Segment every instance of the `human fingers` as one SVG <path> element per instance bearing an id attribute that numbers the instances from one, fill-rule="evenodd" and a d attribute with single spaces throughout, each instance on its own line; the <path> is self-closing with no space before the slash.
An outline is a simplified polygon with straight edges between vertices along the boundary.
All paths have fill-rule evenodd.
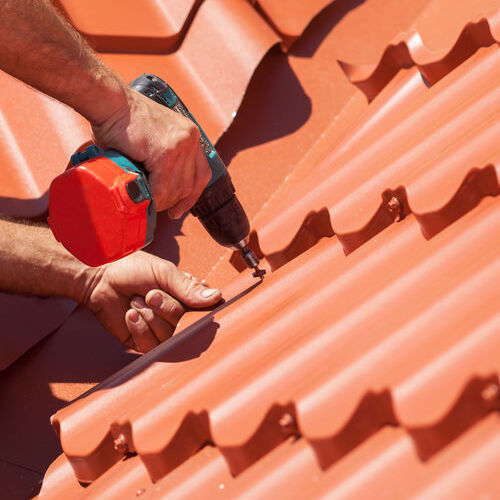
<path id="1" fill-rule="evenodd" d="M 138 312 L 138 311 L 132 308 L 128 310 L 125 316 L 126 324 L 137 350 L 140 352 L 145 353 L 156 347 L 159 343 L 157 339 L 146 322 Z"/>
<path id="2" fill-rule="evenodd" d="M 160 343 L 171 337 L 175 329 L 178 320 L 173 324 L 156 312 L 146 304 L 144 298 L 137 296 L 131 300 L 131 306 L 140 314 L 142 318 L 147 324 L 152 332 Z"/>
<path id="3" fill-rule="evenodd" d="M 154 273 L 162 290 L 182 303 L 190 307 L 197 308 L 203 308 L 212 306 L 221 300 L 221 291 L 215 288 L 209 288 L 195 280 L 187 276 L 172 263 L 158 258 L 152 265 L 154 266 Z"/>
<path id="4" fill-rule="evenodd" d="M 176 203 L 173 207 L 168 210 L 169 217 L 173 219 L 178 219 L 186 212 L 195 205 L 211 178 L 212 173 L 205 155 L 199 146 L 197 153 L 194 181 L 190 193 L 185 197 Z"/>
<path id="5" fill-rule="evenodd" d="M 162 290 L 151 290 L 145 297 L 146 304 L 153 310 L 155 314 L 159 316 L 170 324 L 174 329 L 185 312 L 184 306 L 177 300 Z"/>
<path id="6" fill-rule="evenodd" d="M 152 193 L 159 210 L 170 209 L 182 200 L 190 196 L 195 185 L 195 179 L 198 153 L 200 149 L 199 140 L 199 130 L 193 123 L 183 117 L 179 117 L 187 121 L 186 125 L 181 123 L 178 128 L 171 131 L 168 145 L 162 146 L 160 143 L 157 147 L 165 148 L 151 160 L 146 163 L 146 168 L 151 172 L 150 181 Z"/>

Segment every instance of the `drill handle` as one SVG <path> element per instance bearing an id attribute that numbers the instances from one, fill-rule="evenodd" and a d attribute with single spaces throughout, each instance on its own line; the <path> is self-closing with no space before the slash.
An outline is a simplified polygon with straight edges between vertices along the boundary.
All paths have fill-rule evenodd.
<path id="1" fill-rule="evenodd" d="M 209 187 L 228 172 L 225 165 L 212 144 L 199 124 L 179 97 L 167 83 L 156 75 L 148 74 L 143 74 L 131 83 L 130 87 L 155 101 L 184 116 L 196 124 L 200 132 L 200 144 L 208 162 L 210 168 L 212 172 L 212 176 L 207 186 Z"/>

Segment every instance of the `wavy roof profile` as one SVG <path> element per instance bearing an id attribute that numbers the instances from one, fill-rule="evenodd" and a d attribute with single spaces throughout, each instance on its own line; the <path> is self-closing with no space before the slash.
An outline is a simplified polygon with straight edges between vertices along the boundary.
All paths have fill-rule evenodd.
<path id="1" fill-rule="evenodd" d="M 227 497 L 340 498 L 466 498 L 479 494 L 499 494 L 495 475 L 500 427 L 498 313 L 500 262 L 494 239 L 500 225 L 498 127 L 500 52 L 497 44 L 470 51 L 470 56 L 429 88 L 416 68 L 402 72 L 382 90 L 360 119 L 317 168 L 282 185 L 255 220 L 256 235 L 271 272 L 261 285 L 244 273 L 224 288 L 225 303 L 212 313 L 193 312 L 182 319 L 182 332 L 111 377 L 81 399 L 55 414 L 52 420 L 65 452 L 47 472 L 40 499 L 58 498 L 59 490 L 76 498 L 113 491 L 117 497 L 134 494 L 151 498 L 215 496 Z M 78 480 L 91 485 L 83 489 Z"/>
<path id="2" fill-rule="evenodd" d="M 253 241 L 270 273 L 262 285 L 230 268 L 228 253 L 207 275 L 216 282 L 222 269 L 235 278 L 224 287 L 225 304 L 212 313 L 190 312 L 182 320 L 179 334 L 119 372 L 80 399 L 55 414 L 52 420 L 64 452 L 47 471 L 40 498 L 196 498 L 200 497 L 289 498 L 470 498 L 475 495 L 498 496 L 496 469 L 499 433 L 498 275 L 500 267 L 494 239 L 500 225 L 498 168 L 499 48 L 494 39 L 497 2 L 430 1 L 410 30 L 401 20 L 402 31 L 416 33 L 426 49 L 426 60 L 407 49 L 414 61 L 390 56 L 391 63 L 370 65 L 370 104 L 333 62 L 346 59 L 360 75 L 364 70 L 352 54 L 376 53 L 353 43 L 381 22 L 375 10 L 392 9 L 396 26 L 396 3 L 354 2 L 335 1 L 327 16 L 310 25 L 311 44 L 295 44 L 290 57 L 275 49 L 259 67 L 259 60 L 280 40 L 287 50 L 315 14 L 332 2 L 279 2 L 263 0 L 147 1 L 141 3 L 141 20 L 134 2 L 116 13 L 107 2 L 88 3 L 84 13 L 79 2 L 59 0 L 69 18 L 104 52 L 104 58 L 128 80 L 145 71 L 166 75 L 214 140 L 228 128 L 258 65 L 248 106 L 272 106 L 272 95 L 291 91 L 300 116 L 284 130 L 249 138 L 242 148 L 267 140 L 290 164 L 276 188 L 253 186 L 267 194 L 253 218 Z M 21 89 L 15 108 L 6 96 L 1 109 L 9 132 L 3 136 L 3 160 L 21 181 L 0 188 L 33 216 L 43 212 L 43 196 L 51 176 L 66 166 L 69 150 L 88 138 L 84 124 L 74 114 L 5 77 L 0 84 L 6 91 Z M 245 197 L 251 190 L 241 182 L 270 167 L 256 166 L 244 177 L 238 160 L 230 165 Z M 260 123 L 245 108 L 235 124 L 241 135 Z M 37 131 L 57 144 L 37 158 L 37 144 L 28 141 Z M 62 333 L 86 330 L 85 314 L 73 315 Z M 394 32 L 382 27 L 380 36 L 387 55 Z M 21 127 L 28 106 L 33 116 L 31 136 Z M 272 147 L 255 150 L 254 161 Z M 62 386 L 55 370 L 52 387 Z M 250 195 L 244 206 L 258 205 Z M 41 198 L 29 206 L 18 201 Z M 275 107 L 263 119 L 272 121 Z M 344 137 L 334 128 L 341 122 Z M 43 167 L 32 173 L 32 163 Z"/>
<path id="3" fill-rule="evenodd" d="M 399 35 L 386 49 L 377 64 L 356 65 L 340 62 L 349 79 L 362 90 L 371 101 L 400 69 L 417 66 L 424 77 L 430 84 L 434 84 L 469 57 L 479 48 L 488 46 L 500 41 L 500 19 L 497 0 L 482 0 L 472 3 L 446 0 L 441 2 L 430 2 L 429 6 L 421 15 L 410 30 Z M 441 23 L 460 27 L 460 30 L 438 30 Z M 435 23 L 427 23 L 428 18 L 435 18 Z"/>

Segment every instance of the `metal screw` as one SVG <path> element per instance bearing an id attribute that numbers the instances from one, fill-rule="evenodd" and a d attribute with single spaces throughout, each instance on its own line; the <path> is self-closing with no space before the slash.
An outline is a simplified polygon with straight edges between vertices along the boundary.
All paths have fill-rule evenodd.
<path id="1" fill-rule="evenodd" d="M 393 196 L 389 201 L 388 204 L 388 208 L 391 213 L 393 216 L 395 221 L 400 221 L 401 219 L 401 206 L 400 202 L 397 197 Z"/>
<path id="2" fill-rule="evenodd" d="M 123 453 L 127 452 L 128 447 L 127 444 L 125 436 L 121 432 L 118 436 L 114 441 L 114 449 L 118 451 Z"/>
<path id="3" fill-rule="evenodd" d="M 136 493 L 136 496 L 140 496 L 145 493 L 146 490 L 144 489 L 138 489 Z"/>
<path id="4" fill-rule="evenodd" d="M 294 417 L 289 413 L 284 413 L 281 417 L 279 421 L 279 424 L 282 428 L 284 430 L 294 427 L 295 423 Z"/>
<path id="5" fill-rule="evenodd" d="M 499 388 L 497 384 L 495 383 L 491 383 L 482 390 L 481 395 L 484 400 L 488 401 L 492 401 L 498 397 L 499 392 Z"/>

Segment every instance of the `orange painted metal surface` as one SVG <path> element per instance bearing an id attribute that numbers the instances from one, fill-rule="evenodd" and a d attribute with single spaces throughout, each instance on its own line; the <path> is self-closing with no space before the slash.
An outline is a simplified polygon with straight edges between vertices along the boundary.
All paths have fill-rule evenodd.
<path id="1" fill-rule="evenodd" d="M 65 454 L 47 473 L 42 498 L 57 498 L 56 484 L 76 495 L 94 491 L 97 498 L 113 484 L 118 495 L 137 493 L 154 498 L 208 495 L 255 497 L 319 498 L 325 495 L 341 498 L 379 497 L 466 498 L 472 493 L 496 494 L 494 464 L 497 458 L 499 395 L 498 311 L 500 262 L 493 239 L 500 223 L 498 152 L 498 45 L 476 50 L 429 88 L 416 68 L 399 73 L 317 166 L 298 173 L 280 187 L 254 220 L 258 241 L 272 273 L 257 286 L 246 272 L 223 289 L 227 302 L 213 313 L 192 312 L 183 319 L 184 331 L 105 381 L 90 394 L 57 413 L 52 420 Z M 93 483 L 84 490 L 75 480 Z M 119 487 L 118 477 L 128 477 Z"/>
<path id="2" fill-rule="evenodd" d="M 79 0 L 55 0 L 68 19 L 89 41 L 95 49 L 101 52 L 154 53 L 164 53 L 176 50 L 196 11 L 203 0 L 149 0 L 137 2 L 136 0 L 123 0 L 118 4 L 113 0 L 87 0 L 83 6 Z"/>
<path id="3" fill-rule="evenodd" d="M 75 307 L 75 303 L 68 300 L 22 296 L 5 293 L 0 293 L 0 317 L 1 331 L 0 370 L 5 369 L 29 349 L 47 335 L 63 324 Z M 3 332 L 16 331 L 23 333 L 15 335 L 7 335 Z"/>
<path id="4" fill-rule="evenodd" d="M 255 11 L 248 2 L 206 0 L 188 23 L 181 47 L 170 55 L 106 54 L 105 58 L 129 80 L 146 69 L 168 77 L 214 140 L 227 128 L 259 60 L 278 39 L 269 28 L 272 24 L 287 46 L 320 8 L 327 7 L 286 55 L 276 48 L 267 54 L 251 82 L 235 122 L 218 143 L 255 229 L 253 241 L 270 273 L 262 285 L 230 266 L 230 255 L 210 243 L 192 217 L 174 223 L 162 217 L 152 251 L 179 261 L 182 267 L 223 287 L 227 303 L 213 313 L 191 312 L 183 318 L 179 334 L 97 386 L 93 392 L 56 413 L 52 420 L 64 452 L 47 471 L 40 498 L 195 498 L 199 497 L 292 498 L 469 498 L 480 495 L 496 497 L 499 426 L 498 279 L 500 266 L 494 242 L 500 220 L 498 169 L 498 45 L 493 42 L 497 2 L 390 1 L 290 3 L 287 14 L 279 3 L 261 0 Z M 93 363 L 99 374 L 66 379 L 55 371 L 47 381 L 57 409 L 103 377 L 107 347 Z M 409 43 L 410 58 L 395 66 L 392 46 L 411 38 L 396 33 L 418 33 L 427 58 Z M 57 335 L 96 332 L 101 329 L 79 310 Z M 18 372 L 27 378 L 36 359 L 33 352 L 8 369 L 7 393 L 15 394 Z M 47 338 L 39 347 L 42 363 L 57 351 L 57 342 Z M 220 57 L 222 66 L 209 78 L 208 57 Z M 9 425 L 20 433 L 26 424 L 11 411 Z M 350 82 L 334 60 L 349 61 Z M 439 77 L 429 80 L 428 66 L 439 67 Z M 10 469 L 23 458 L 6 456 Z M 124 31 L 128 41 L 145 34 Z M 115 369 L 125 361 L 115 351 Z M 239 52 L 244 63 L 236 69 Z M 134 52 L 132 43 L 121 52 Z M 15 447 L 15 432 L 8 445 Z"/>
<path id="5" fill-rule="evenodd" d="M 236 114 L 250 79 L 264 55 L 279 39 L 269 26 L 246 0 L 206 0 L 199 9 L 181 46 L 176 52 L 166 55 L 124 54 L 103 54 L 102 58 L 127 81 L 131 81 L 144 72 L 154 73 L 168 81 L 178 94 L 182 96 L 193 115 L 199 120 L 208 136 L 215 142 L 227 128 Z"/>
<path id="6" fill-rule="evenodd" d="M 297 0 L 289 0 L 285 2 L 278 2 L 274 0 L 248 0 L 254 4 L 283 39 L 282 44 L 284 48 L 289 48 L 299 37 L 314 17 L 324 8 L 333 3 L 333 0 L 313 0 L 309 1 Z"/>
<path id="7" fill-rule="evenodd" d="M 197 498 L 200 494 L 206 498 L 271 498 L 275 496 L 282 498 L 319 498 L 325 495 L 335 499 L 356 498 L 384 499 L 429 498 L 454 498 L 467 500 L 482 495 L 495 497 L 499 492 L 495 474 L 499 453 L 500 423 L 497 415 L 487 417 L 479 424 L 444 450 L 439 456 L 424 465 L 418 458 L 410 438 L 399 429 L 385 428 L 369 439 L 336 466 L 324 471 L 319 467 L 311 449 L 303 439 L 288 439 L 247 471 L 235 478 L 229 473 L 224 458 L 217 449 L 207 446 L 160 481 L 152 483 L 140 459 L 136 456 L 121 462 L 89 487 L 86 492 L 96 499 L 127 496 L 140 493 L 143 498 Z M 83 498 L 86 490 L 76 481 L 71 466 L 62 455 L 49 469 L 39 498 L 64 499 L 69 495 L 73 498 Z"/>
<path id="8" fill-rule="evenodd" d="M 196 453 L 205 443 L 213 443 L 224 458 L 225 467 L 234 475 L 243 474 L 290 436 L 300 436 L 326 472 L 386 425 L 398 426 L 412 445 L 416 460 L 429 461 L 500 405 L 498 397 L 498 312 L 499 287 L 490 286 L 500 268 L 496 248 L 488 243 L 500 220 L 498 199 L 492 197 L 431 240 L 425 240 L 413 215 L 389 228 L 346 258 L 339 242 L 331 237 L 269 276 L 264 283 L 250 290 L 251 281 L 247 277 L 225 292 L 230 303 L 211 315 L 194 314 L 184 322 L 198 320 L 191 327 L 112 377 L 91 394 L 57 413 L 53 420 L 65 453 L 80 481 L 96 480 L 128 451 L 137 453 L 153 480 L 161 479 Z"/>

